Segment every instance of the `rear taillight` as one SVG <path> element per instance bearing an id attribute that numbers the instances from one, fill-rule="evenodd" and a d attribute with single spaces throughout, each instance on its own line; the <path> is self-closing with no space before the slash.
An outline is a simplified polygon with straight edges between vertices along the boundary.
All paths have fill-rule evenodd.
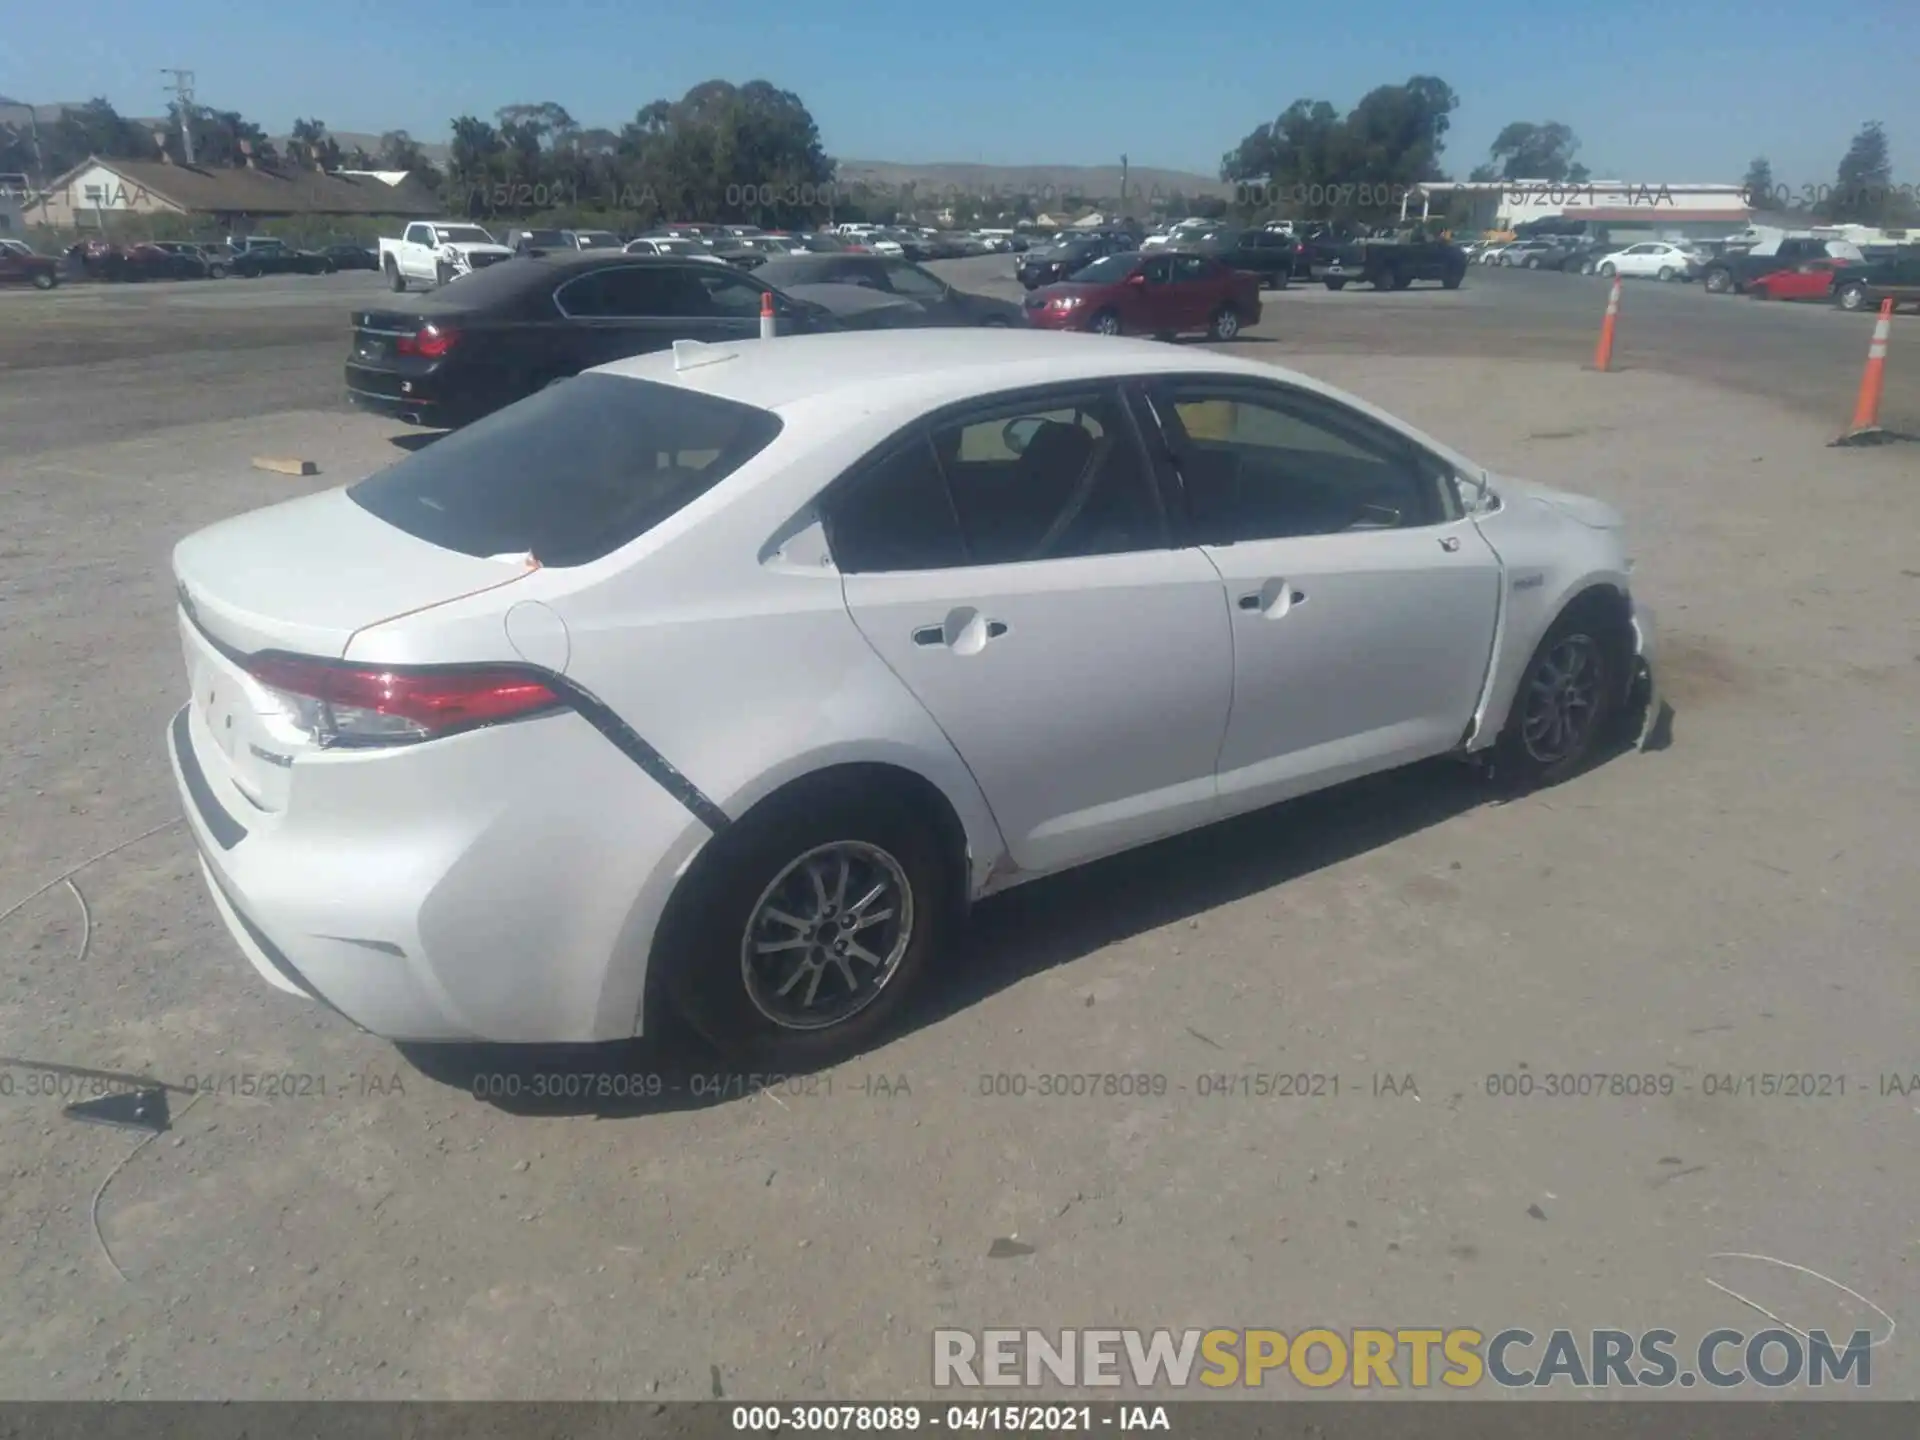
<path id="1" fill-rule="evenodd" d="M 456 329 L 428 323 L 413 334 L 400 337 L 396 345 L 396 352 L 401 355 L 413 355 L 430 359 L 444 358 L 460 339 L 460 332 Z"/>
<path id="2" fill-rule="evenodd" d="M 248 660 L 246 669 L 280 706 L 288 721 L 320 746 L 372 746 L 411 743 L 554 710 L 564 702 L 536 673 L 510 666 L 463 666 L 407 668 L 359 666 L 285 654 L 264 654 Z"/>

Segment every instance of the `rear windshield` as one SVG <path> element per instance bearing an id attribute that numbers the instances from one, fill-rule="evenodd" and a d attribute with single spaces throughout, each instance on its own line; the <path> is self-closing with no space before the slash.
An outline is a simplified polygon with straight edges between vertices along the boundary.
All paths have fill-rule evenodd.
<path id="1" fill-rule="evenodd" d="M 530 554 L 546 567 L 588 564 L 635 539 L 715 486 L 766 447 L 782 429 L 774 413 L 663 384 L 592 373 L 564 381 L 433 443 L 397 464 L 350 487 L 347 494 L 366 510 L 418 539 L 478 557 Z"/>

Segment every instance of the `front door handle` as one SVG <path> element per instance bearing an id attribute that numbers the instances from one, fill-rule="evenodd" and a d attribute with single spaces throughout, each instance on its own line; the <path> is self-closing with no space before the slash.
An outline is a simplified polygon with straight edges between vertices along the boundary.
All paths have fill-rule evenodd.
<path id="1" fill-rule="evenodd" d="M 932 625 L 916 629 L 912 635 L 913 643 L 922 646 L 936 646 L 944 643 L 945 634 L 943 625 Z"/>
<path id="2" fill-rule="evenodd" d="M 1290 587 L 1286 581 L 1270 581 L 1261 590 L 1244 594 L 1239 597 L 1237 603 L 1241 610 L 1251 612 L 1263 612 L 1272 617 L 1285 616 L 1291 608 L 1304 602 L 1307 598 L 1304 592 Z"/>
<path id="3" fill-rule="evenodd" d="M 923 647 L 944 646 L 961 655 L 977 654 L 987 643 L 1008 633 L 1009 627 L 1005 622 L 989 619 L 969 608 L 957 610 L 949 615 L 944 623 L 919 627 L 910 632 L 913 643 Z"/>

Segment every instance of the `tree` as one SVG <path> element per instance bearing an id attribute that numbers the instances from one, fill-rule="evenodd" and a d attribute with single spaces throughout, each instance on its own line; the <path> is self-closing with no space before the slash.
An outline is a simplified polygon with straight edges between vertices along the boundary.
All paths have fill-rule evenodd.
<path id="1" fill-rule="evenodd" d="M 1835 221 L 1877 225 L 1884 224 L 1893 210 L 1892 171 L 1889 147 L 1881 121 L 1869 121 L 1858 131 L 1838 166 L 1834 193 L 1818 207 L 1824 216 Z"/>
<path id="2" fill-rule="evenodd" d="M 1380 86 L 1367 93 L 1344 118 L 1327 100 L 1298 99 L 1274 120 L 1256 128 L 1222 159 L 1221 177 L 1237 185 L 1240 208 L 1247 211 L 1273 209 L 1288 213 L 1332 215 L 1379 214 L 1397 206 L 1406 186 L 1440 176 L 1439 159 L 1458 99 L 1451 87 L 1435 76 L 1413 76 L 1405 84 Z"/>
<path id="3" fill-rule="evenodd" d="M 90 155 L 128 159 L 154 159 L 160 152 L 148 127 L 120 115 L 105 98 L 95 98 L 81 105 L 68 107 L 53 124 L 38 126 L 47 175 L 58 175 L 84 162 Z"/>
<path id="4" fill-rule="evenodd" d="M 1573 160 L 1580 144 L 1570 127 L 1556 120 L 1542 123 L 1512 122 L 1500 131 L 1489 149 L 1490 160 L 1497 169 L 1496 179 L 1511 181 L 1538 181 L 1579 184 L 1590 178 L 1588 171 Z"/>
<path id="5" fill-rule="evenodd" d="M 298 164 L 309 166 L 318 165 L 329 170 L 342 169 L 342 151 L 338 143 L 328 132 L 324 122 L 317 119 L 301 119 L 294 122 L 288 146 L 288 158 Z"/>
<path id="6" fill-rule="evenodd" d="M 385 132 L 380 136 L 379 169 L 408 172 L 428 186 L 437 188 L 441 180 L 440 173 L 426 157 L 421 147 L 405 129 Z"/>
<path id="7" fill-rule="evenodd" d="M 1758 156 L 1751 161 L 1742 183 L 1744 197 L 1749 208 L 1767 209 L 1776 207 L 1776 188 L 1769 160 L 1764 156 Z"/>

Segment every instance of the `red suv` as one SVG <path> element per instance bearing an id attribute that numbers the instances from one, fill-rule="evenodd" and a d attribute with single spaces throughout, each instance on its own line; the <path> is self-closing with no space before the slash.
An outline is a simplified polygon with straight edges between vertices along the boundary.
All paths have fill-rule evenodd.
<path id="1" fill-rule="evenodd" d="M 18 283 L 32 284 L 35 288 L 46 290 L 54 288 L 60 281 L 59 261 L 35 253 L 21 241 L 0 240 L 0 285 Z"/>
<path id="2" fill-rule="evenodd" d="M 1261 319 L 1260 277 L 1237 271 L 1211 256 L 1188 254 L 1145 254 L 1129 251 L 1099 259 L 1063 281 L 1032 290 L 1023 302 L 1029 324 L 1041 328 L 1090 331 L 1112 335 L 1142 333 L 1168 340 L 1181 333 L 1202 332 L 1217 341 L 1230 340 Z"/>

